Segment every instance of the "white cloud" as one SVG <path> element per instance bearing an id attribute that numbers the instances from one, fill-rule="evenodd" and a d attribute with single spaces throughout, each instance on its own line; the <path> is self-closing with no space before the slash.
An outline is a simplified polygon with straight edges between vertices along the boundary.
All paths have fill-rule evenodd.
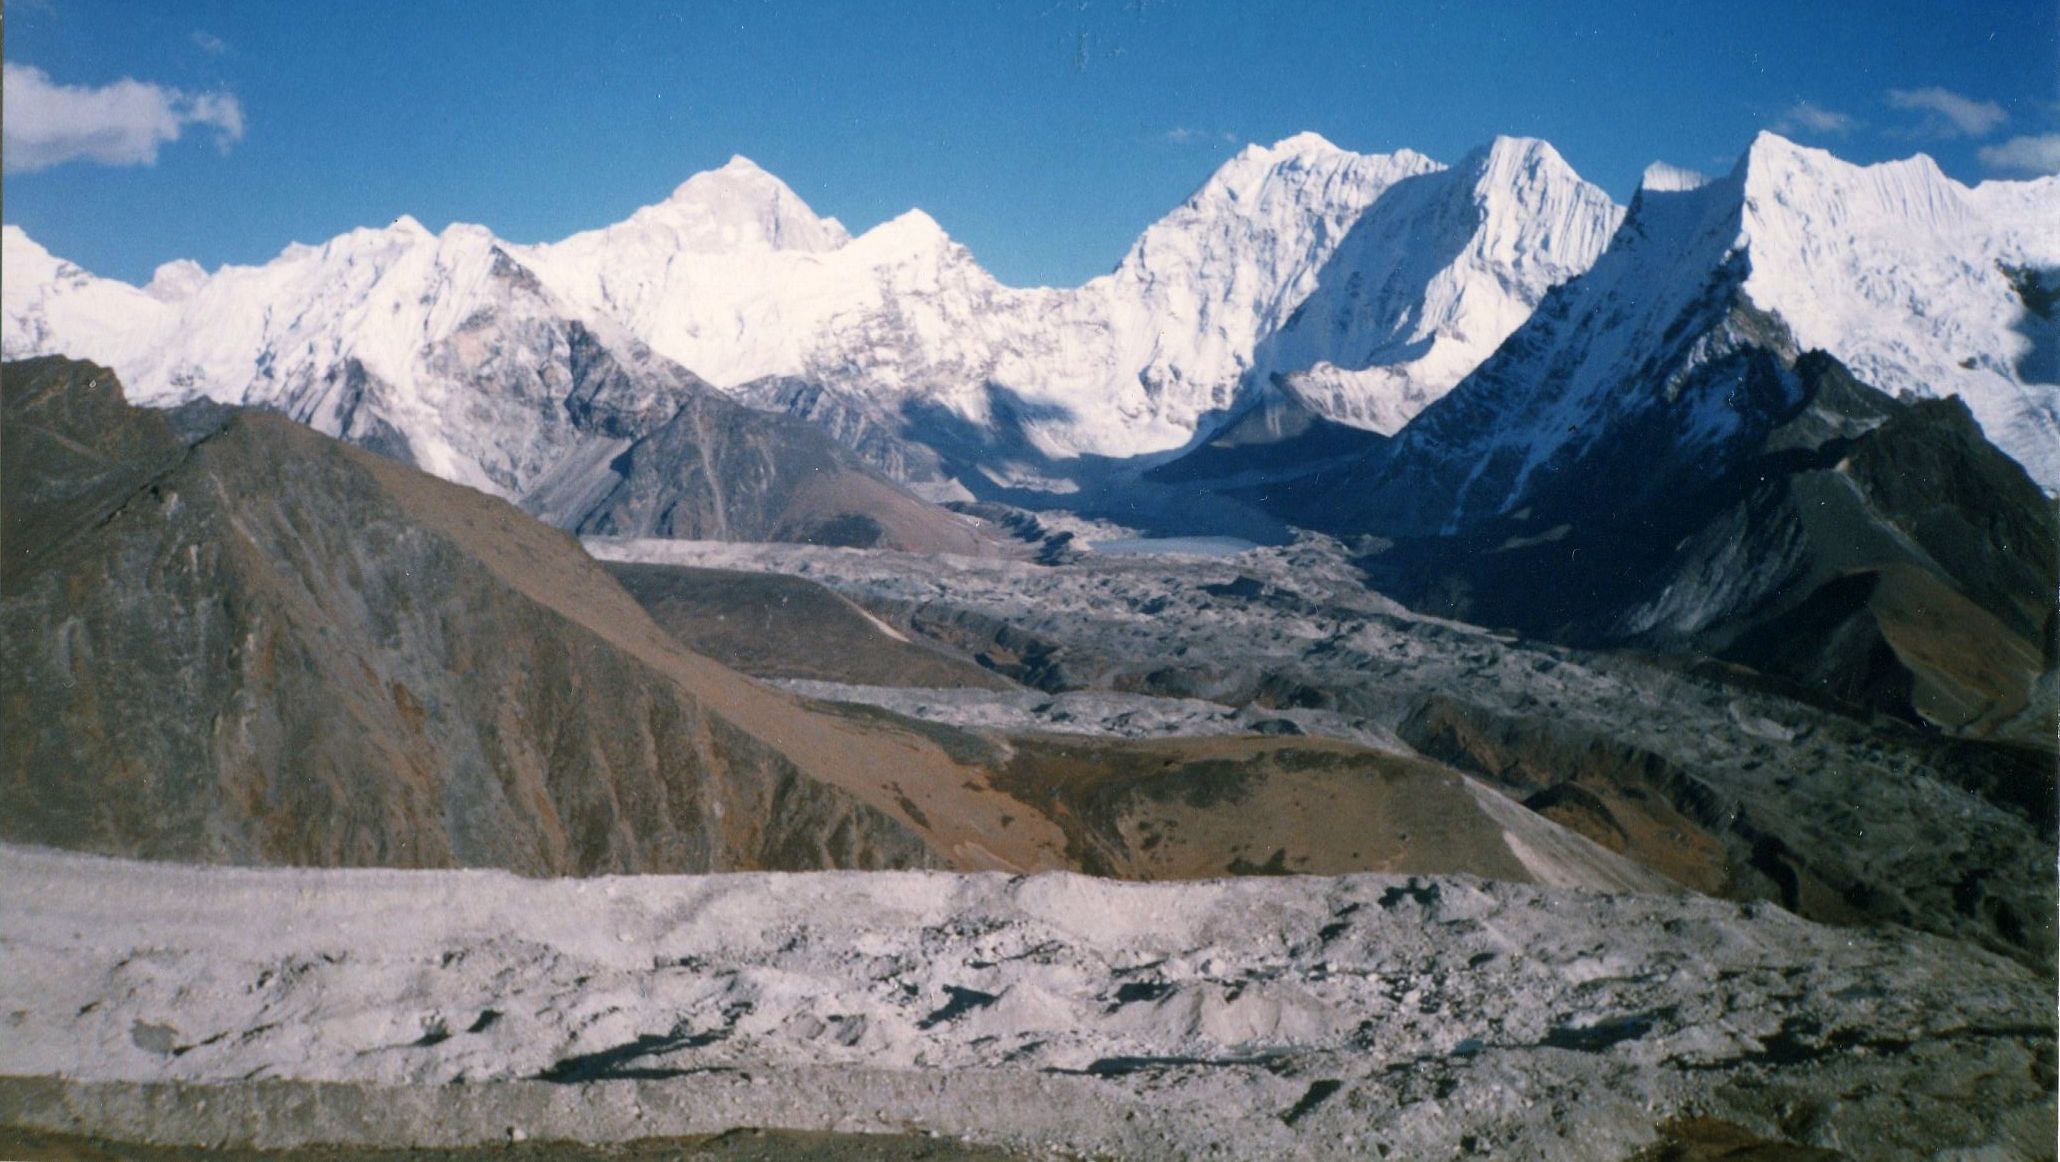
<path id="1" fill-rule="evenodd" d="M 1201 140 L 1210 135 L 1202 131 L 1184 127 L 1177 127 L 1168 131 L 1164 136 L 1167 141 L 1177 144 L 1190 144 Z"/>
<path id="2" fill-rule="evenodd" d="M 2060 173 L 2060 134 L 2020 136 L 1979 150 L 1978 157 L 1982 164 L 1992 170 L 2022 174 L 2043 175 Z"/>
<path id="3" fill-rule="evenodd" d="M 1789 133 L 1804 131 L 1821 134 L 1842 135 L 1856 127 L 1856 120 L 1849 115 L 1829 110 L 1808 101 L 1801 101 L 1790 107 L 1772 127 L 1776 132 Z"/>
<path id="4" fill-rule="evenodd" d="M 2008 120 L 2008 113 L 2001 105 L 1991 101 L 1978 101 L 1938 86 L 1913 90 L 1890 89 L 1884 97 L 1892 108 L 1927 113 L 1926 126 L 1929 131 L 1948 136 L 1982 137 L 1992 132 Z"/>
<path id="5" fill-rule="evenodd" d="M 229 44 L 222 38 L 204 30 L 195 30 L 189 37 L 190 41 L 203 52 L 211 56 L 221 56 L 229 52 Z"/>
<path id="6" fill-rule="evenodd" d="M 228 92 L 191 93 L 126 78 L 99 88 L 55 84 L 41 69 L 7 62 L 4 66 L 4 91 L 0 91 L 0 157 L 7 172 L 33 172 L 72 161 L 89 161 L 105 165 L 152 165 L 162 145 L 178 140 L 189 125 L 213 128 L 217 147 L 225 151 L 245 132 L 242 111 L 238 100 Z"/>

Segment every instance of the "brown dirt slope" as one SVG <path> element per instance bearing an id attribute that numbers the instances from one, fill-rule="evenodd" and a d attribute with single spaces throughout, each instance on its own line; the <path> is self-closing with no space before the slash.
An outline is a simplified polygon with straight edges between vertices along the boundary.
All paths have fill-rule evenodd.
<path id="1" fill-rule="evenodd" d="M 927 644 L 893 636 L 876 619 L 843 596 L 804 578 L 734 570 L 647 564 L 608 563 L 606 569 L 667 631 L 690 649 L 754 677 L 832 681 L 861 685 L 1006 689 L 1014 685 L 995 673 Z"/>

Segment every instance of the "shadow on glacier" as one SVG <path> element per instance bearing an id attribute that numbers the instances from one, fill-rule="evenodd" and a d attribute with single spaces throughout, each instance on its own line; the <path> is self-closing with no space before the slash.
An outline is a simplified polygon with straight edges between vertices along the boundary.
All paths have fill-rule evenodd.
<path id="1" fill-rule="evenodd" d="M 976 500 L 1002 503 L 1034 511 L 1065 510 L 1134 527 L 1156 536 L 1227 537 L 1268 545 L 1284 544 L 1293 538 L 1288 526 L 1253 505 L 1219 496 L 1203 487 L 1146 481 L 1144 471 L 1168 459 L 1169 452 L 1117 458 L 1090 454 L 1055 458 L 1040 448 L 1028 432 L 1035 423 L 1072 423 L 1076 415 L 1064 406 L 1028 400 L 1007 387 L 990 382 L 984 386 L 989 424 L 980 426 L 939 403 L 913 399 L 901 407 L 902 438 L 928 446 L 940 455 L 943 470 L 963 484 Z"/>

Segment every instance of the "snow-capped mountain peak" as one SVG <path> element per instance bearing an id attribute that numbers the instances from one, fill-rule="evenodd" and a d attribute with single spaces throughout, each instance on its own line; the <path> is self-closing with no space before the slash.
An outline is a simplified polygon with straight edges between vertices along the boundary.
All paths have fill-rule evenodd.
<path id="1" fill-rule="evenodd" d="M 1582 180 L 1551 145 L 1536 139 L 1501 137 L 1469 154 L 1450 170 L 1420 173 L 1397 183 L 1358 218 L 1294 316 L 1255 353 L 1255 375 L 1265 382 L 1279 376 L 1283 386 L 1326 418 L 1390 434 L 1461 380 L 1529 315 L 1548 289 L 1584 271 L 1603 250 L 1623 213 L 1600 189 Z"/>
<path id="2" fill-rule="evenodd" d="M 637 212 L 630 221 L 667 235 L 680 250 L 723 254 L 745 248 L 812 251 L 832 250 L 850 240 L 847 231 L 833 218 L 819 217 L 788 185 L 740 154 L 717 169 L 697 173 L 678 186 L 665 201 Z"/>
<path id="3" fill-rule="evenodd" d="M 1522 180 L 1540 180 L 1546 176 L 1562 177 L 1573 173 L 1572 168 L 1552 145 L 1541 139 L 1499 134 L 1487 144 L 1470 151 L 1462 165 L 1479 171 L 1482 181 L 1497 185 L 1513 185 Z"/>
<path id="4" fill-rule="evenodd" d="M 931 248 L 952 244 L 949 235 L 933 217 L 921 209 L 911 209 L 875 227 L 859 236 L 859 240 L 870 240 L 875 243 L 914 248 Z"/>
<path id="5" fill-rule="evenodd" d="M 1267 152 L 1277 155 L 1288 154 L 1313 154 L 1317 153 L 1334 154 L 1346 152 L 1319 133 L 1305 130 L 1275 142 Z M 1252 145 L 1252 149 L 1260 148 Z"/>
<path id="6" fill-rule="evenodd" d="M 63 352 L 114 365 L 148 347 L 170 322 L 172 312 L 157 298 L 123 282 L 100 278 L 52 254 L 16 225 L 0 226 L 0 354 L 9 359 Z"/>
<path id="7" fill-rule="evenodd" d="M 1359 155 L 1310 132 L 1240 150 L 1138 238 L 1110 273 L 1073 289 L 1003 287 L 930 216 L 916 209 L 853 237 L 770 173 L 738 156 L 616 224 L 536 247 L 503 244 L 481 227 L 457 225 L 435 236 L 411 217 L 284 252 L 262 267 L 166 266 L 146 290 L 95 278 L 51 256 L 12 226 L 6 234 L 6 351 L 12 355 L 54 350 L 114 363 L 144 399 L 205 393 L 274 399 L 287 360 L 350 360 L 412 400 L 407 374 L 428 342 L 469 350 L 462 325 L 479 294 L 527 318 L 569 314 L 594 331 L 611 327 L 723 389 L 821 420 L 886 465 L 940 464 L 907 448 L 948 436 L 954 473 L 995 467 L 1023 482 L 1081 453 L 1119 457 L 1173 450 L 1262 391 L 1287 390 L 1328 418 L 1391 434 L 1473 371 L 1558 286 L 1594 266 L 1625 214 L 1542 140 L 1500 137 L 1448 168 L 1414 151 Z M 1963 394 L 1992 436 L 2049 484 L 2060 479 L 2060 410 L 2039 369 L 2058 341 L 2027 313 L 2041 271 L 2060 269 L 2060 231 L 2051 230 L 2060 180 L 1959 186 L 1925 158 L 1867 168 L 1764 134 L 1727 176 L 1709 181 L 1669 166 L 1649 169 L 1624 234 L 1642 238 L 1580 302 L 1596 304 L 1593 360 L 1572 350 L 1590 338 L 1552 333 L 1585 368 L 1576 395 L 1607 391 L 1717 274 L 1743 279 L 1752 306 L 1779 317 L 1802 346 L 1824 348 L 1888 391 Z M 485 472 L 500 490 L 518 489 L 528 468 L 511 460 Z M 434 403 L 423 396 L 415 430 L 427 431 Z M 529 282 L 528 300 L 498 298 Z"/>
<path id="8" fill-rule="evenodd" d="M 1738 185 L 1740 244 L 1750 256 L 1747 296 L 1785 321 L 1800 347 L 1829 350 L 1866 382 L 1894 394 L 1963 397 L 1989 436 L 2049 488 L 2060 483 L 2060 391 L 2038 354 L 2053 343 L 2052 320 L 2036 317 L 2022 291 L 2024 272 L 2060 270 L 2060 180 L 1985 183 L 1970 188 L 1946 176 L 1928 155 L 1870 165 L 1851 164 L 1829 153 L 1762 132 L 1732 174 Z"/>
<path id="9" fill-rule="evenodd" d="M 207 273 L 199 264 L 188 259 L 179 259 L 158 265 L 151 280 L 144 288 L 145 293 L 162 302 L 176 303 L 192 297 L 207 280 Z"/>

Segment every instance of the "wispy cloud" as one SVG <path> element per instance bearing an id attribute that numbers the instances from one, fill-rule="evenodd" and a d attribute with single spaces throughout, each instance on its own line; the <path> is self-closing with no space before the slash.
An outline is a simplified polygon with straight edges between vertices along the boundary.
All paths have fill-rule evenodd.
<path id="1" fill-rule="evenodd" d="M 1787 134 L 1799 132 L 1806 132 L 1824 135 L 1843 135 L 1857 127 L 1857 122 L 1852 116 L 1827 109 L 1805 100 L 1791 106 L 1770 126 L 1775 132 Z"/>
<path id="2" fill-rule="evenodd" d="M 206 54 L 212 56 L 222 56 L 229 52 L 230 46 L 226 40 L 205 30 L 196 30 L 189 35 L 190 42 Z"/>
<path id="3" fill-rule="evenodd" d="M 1915 90 L 1891 89 L 1885 95 L 1886 104 L 1896 109 L 1924 113 L 1924 131 L 1941 136 L 1983 137 L 1999 128 L 2008 118 L 2008 113 L 2001 105 L 1991 101 L 1980 101 L 1936 86 Z"/>
<path id="4" fill-rule="evenodd" d="M 2060 134 L 2019 136 L 1978 150 L 1978 158 L 1989 169 L 2006 173 L 2044 175 L 2060 173 Z"/>
<path id="5" fill-rule="evenodd" d="M 1237 135 L 1228 131 L 1212 131 L 1183 127 L 1177 127 L 1166 132 L 1163 136 L 1165 141 L 1182 145 L 1213 142 L 1234 143 L 1238 141 Z"/>
<path id="6" fill-rule="evenodd" d="M 226 91 L 192 93 L 127 78 L 99 88 L 55 84 L 41 69 L 7 62 L 4 66 L 4 92 L 0 92 L 0 155 L 8 172 L 33 172 L 76 160 L 114 166 L 155 164 L 161 146 L 178 140 L 189 125 L 212 128 L 217 146 L 225 152 L 245 131 L 239 100 Z"/>

